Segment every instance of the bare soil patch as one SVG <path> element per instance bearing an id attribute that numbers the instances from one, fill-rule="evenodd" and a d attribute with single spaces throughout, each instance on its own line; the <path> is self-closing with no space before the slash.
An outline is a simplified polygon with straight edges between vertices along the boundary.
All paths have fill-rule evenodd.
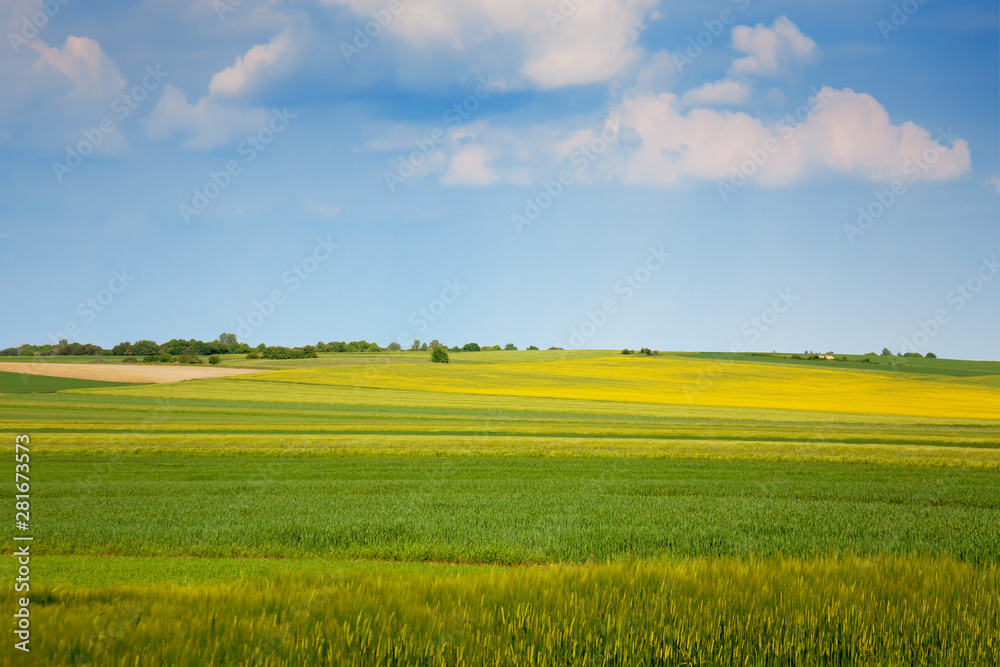
<path id="1" fill-rule="evenodd" d="M 16 363 L 6 364 L 0 363 L 0 370 L 18 373 L 56 377 L 131 383 L 169 383 L 187 380 L 214 378 L 262 372 L 258 369 L 245 369 L 219 368 L 207 366 L 178 366 L 135 364 L 77 364 L 55 363 Z"/>

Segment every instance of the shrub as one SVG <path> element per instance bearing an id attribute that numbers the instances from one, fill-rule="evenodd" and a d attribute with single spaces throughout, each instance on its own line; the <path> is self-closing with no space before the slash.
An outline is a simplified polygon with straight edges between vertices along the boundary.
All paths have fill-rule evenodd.
<path id="1" fill-rule="evenodd" d="M 627 349 L 623 349 L 621 353 L 623 355 L 630 355 L 631 353 L 631 351 L 630 350 L 626 348 Z"/>
<path id="2" fill-rule="evenodd" d="M 138 362 L 137 358 L 133 356 L 130 356 L 124 359 L 123 359 L 122 363 L 127 363 L 131 364 L 138 363 Z"/>
<path id="3" fill-rule="evenodd" d="M 449 363 L 449 355 L 444 347 L 434 347 L 431 353 L 431 358 L 432 362 L 439 363 Z"/>
<path id="4" fill-rule="evenodd" d="M 532 350 L 537 351 L 540 349 L 536 346 L 532 345 L 528 347 L 527 350 Z"/>
<path id="5" fill-rule="evenodd" d="M 247 353 L 246 356 L 247 359 L 259 359 L 260 357 L 260 353 L 254 350 Z"/>
<path id="6" fill-rule="evenodd" d="M 515 351 L 519 349 L 514 345 L 515 344 L 510 343 L 509 343 L 505 345 L 503 349 L 506 351 Z"/>
<path id="7" fill-rule="evenodd" d="M 217 355 L 211 355 L 208 359 L 208 363 L 215 365 L 219 364 L 221 360 L 219 356 Z"/>
<path id="8" fill-rule="evenodd" d="M 929 353 L 926 353 L 925 358 L 931 359 L 935 359 L 937 358 L 935 353 L 931 352 L 927 352 Z"/>
<path id="9" fill-rule="evenodd" d="M 177 363 L 188 364 L 195 364 L 202 363 L 198 357 L 188 354 L 182 354 L 175 357 L 174 359 Z"/>

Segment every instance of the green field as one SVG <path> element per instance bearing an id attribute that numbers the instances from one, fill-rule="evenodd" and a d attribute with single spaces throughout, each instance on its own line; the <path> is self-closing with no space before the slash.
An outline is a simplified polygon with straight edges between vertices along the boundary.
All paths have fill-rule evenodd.
<path id="1" fill-rule="evenodd" d="M 0 394 L 29 394 L 52 393 L 64 390 L 77 389 L 100 388 L 116 386 L 127 386 L 126 383 L 121 383 L 67 378 L 51 377 L 14 372 L 0 371 Z"/>
<path id="2" fill-rule="evenodd" d="M 1000 446 L 1000 370 L 987 362 L 944 362 L 934 373 L 861 363 L 674 355 L 624 360 L 614 353 L 543 351 L 454 354 L 448 366 L 429 364 L 424 354 L 357 354 L 272 363 L 275 373 L 154 385 L 113 386 L 0 396 L 0 426 L 12 449 L 15 434 L 31 435 L 33 655 L 43 664 L 752 665 L 778 664 L 991 665 L 1000 662 Z M 840 396 L 810 390 L 818 386 L 845 389 Z"/>

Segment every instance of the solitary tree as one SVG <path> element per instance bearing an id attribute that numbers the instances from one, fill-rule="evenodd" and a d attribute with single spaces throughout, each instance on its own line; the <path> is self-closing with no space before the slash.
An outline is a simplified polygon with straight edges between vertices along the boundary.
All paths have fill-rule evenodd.
<path id="1" fill-rule="evenodd" d="M 419 339 L 415 339 L 411 345 L 409 349 L 411 350 L 409 351 L 417 351 L 421 349 L 421 342 Z"/>
<path id="2" fill-rule="evenodd" d="M 237 336 L 232 333 L 223 333 L 219 335 L 218 340 L 222 343 L 232 346 L 236 346 L 238 343 Z"/>
<path id="3" fill-rule="evenodd" d="M 391 351 L 398 351 L 402 348 L 401 347 L 399 343 L 395 341 L 393 341 L 388 345 L 387 349 Z"/>

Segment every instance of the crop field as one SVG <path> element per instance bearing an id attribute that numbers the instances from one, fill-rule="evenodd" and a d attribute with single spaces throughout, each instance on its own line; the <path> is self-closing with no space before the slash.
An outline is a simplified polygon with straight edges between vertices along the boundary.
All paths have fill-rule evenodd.
<path id="1" fill-rule="evenodd" d="M 27 373 L 0 371 L 0 394 L 11 394 L 52 393 L 64 390 L 120 386 L 124 383 L 111 382 L 98 380 L 92 380 L 44 376 Z"/>
<path id="2" fill-rule="evenodd" d="M 9 442 L 21 433 L 31 436 L 32 602 L 39 664 L 620 665 L 995 665 L 1000 656 L 1000 368 L 942 361 L 941 372 L 898 371 L 886 363 L 808 362 L 673 354 L 624 356 L 605 352 L 455 352 L 449 364 L 430 364 L 423 353 L 335 355 L 257 365 L 259 373 L 172 383 L 74 388 L 56 393 L 0 395 L 0 428 Z M 224 358 L 222 366 L 248 366 L 251 360 Z"/>

